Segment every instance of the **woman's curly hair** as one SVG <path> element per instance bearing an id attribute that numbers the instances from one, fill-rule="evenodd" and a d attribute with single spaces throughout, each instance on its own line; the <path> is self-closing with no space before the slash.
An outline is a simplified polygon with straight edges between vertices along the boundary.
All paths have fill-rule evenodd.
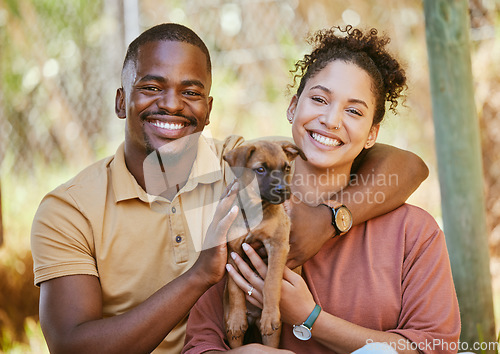
<path id="1" fill-rule="evenodd" d="M 334 60 L 340 60 L 353 63 L 367 72 L 373 80 L 373 92 L 376 98 L 376 104 L 373 125 L 380 123 L 385 115 L 385 101 L 390 102 L 389 109 L 396 113 L 396 108 L 398 104 L 398 98 L 403 96 L 402 91 L 407 88 L 405 71 L 394 57 L 388 53 L 385 47 L 390 41 L 388 37 L 378 35 L 378 31 L 373 28 L 366 33 L 347 25 L 344 29 L 338 26 L 318 31 L 309 37 L 307 41 L 313 47 L 313 51 L 295 64 L 295 70 L 291 70 L 293 77 L 293 83 L 290 87 L 294 87 L 299 77 L 300 83 L 296 94 L 300 96 L 308 80 Z M 337 29 L 341 34 L 336 34 Z"/>

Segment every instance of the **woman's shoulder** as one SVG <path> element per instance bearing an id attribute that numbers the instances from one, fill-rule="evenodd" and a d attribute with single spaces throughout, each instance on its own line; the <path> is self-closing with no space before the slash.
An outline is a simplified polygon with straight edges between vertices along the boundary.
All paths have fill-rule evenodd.
<path id="1" fill-rule="evenodd" d="M 371 220 L 368 222 L 380 222 L 385 223 L 390 220 L 392 223 L 396 219 L 408 224 L 416 224 L 420 225 L 424 224 L 435 227 L 440 228 L 434 217 L 430 213 L 418 206 L 406 203 L 390 212 L 379 217 Z"/>
<path id="2" fill-rule="evenodd" d="M 405 245 L 405 258 L 409 258 L 411 254 L 419 254 L 427 249 L 435 249 L 438 253 L 446 249 L 444 232 L 443 232 L 433 216 L 425 210 L 417 206 L 409 204 L 405 204 L 390 213 L 387 214 L 388 220 L 399 225 L 399 232 L 395 233 L 395 237 L 402 237 Z"/>
<path id="3" fill-rule="evenodd" d="M 389 237 L 400 237 L 404 235 L 406 244 L 411 243 L 420 243 L 425 242 L 431 238 L 435 238 L 444 237 L 443 232 L 433 216 L 425 210 L 417 206 L 409 204 L 405 204 L 392 211 L 379 217 L 370 220 L 366 222 L 366 229 L 374 232 L 378 234 L 383 233 Z"/>

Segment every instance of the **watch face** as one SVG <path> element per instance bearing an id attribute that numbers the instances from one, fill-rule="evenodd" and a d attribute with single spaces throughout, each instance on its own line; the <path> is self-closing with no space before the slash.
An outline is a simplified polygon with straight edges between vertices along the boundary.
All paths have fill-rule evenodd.
<path id="1" fill-rule="evenodd" d="M 303 325 L 295 325 L 293 328 L 293 332 L 296 337 L 301 340 L 308 340 L 310 339 L 312 335 L 310 329 L 306 327 Z"/>
<path id="2" fill-rule="evenodd" d="M 346 207 L 342 206 L 337 209 L 337 212 L 335 216 L 335 221 L 337 226 L 341 233 L 346 232 L 351 228 L 352 224 L 352 216 L 350 212 Z"/>

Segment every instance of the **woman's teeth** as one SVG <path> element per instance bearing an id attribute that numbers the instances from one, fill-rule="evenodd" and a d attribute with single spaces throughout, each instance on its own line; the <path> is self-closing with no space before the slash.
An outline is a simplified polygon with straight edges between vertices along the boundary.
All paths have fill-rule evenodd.
<path id="1" fill-rule="evenodd" d="M 342 142 L 336 139 L 333 139 L 319 134 L 314 132 L 312 132 L 311 135 L 312 138 L 316 141 L 326 146 L 338 146 L 342 144 Z"/>
<path id="2" fill-rule="evenodd" d="M 152 121 L 151 124 L 155 126 L 163 129 L 174 130 L 178 130 L 183 128 L 184 126 L 184 124 L 180 123 L 170 123 L 158 121 Z"/>

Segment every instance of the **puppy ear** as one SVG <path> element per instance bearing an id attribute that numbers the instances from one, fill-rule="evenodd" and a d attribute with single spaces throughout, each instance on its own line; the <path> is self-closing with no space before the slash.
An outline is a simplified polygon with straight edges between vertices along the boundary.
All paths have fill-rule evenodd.
<path id="1" fill-rule="evenodd" d="M 300 156 L 303 160 L 307 161 L 307 158 L 304 153 L 300 148 L 293 144 L 287 141 L 281 141 L 283 142 L 278 142 L 287 156 L 290 162 L 298 156 Z"/>
<path id="2" fill-rule="evenodd" d="M 252 145 L 244 145 L 231 150 L 223 155 L 223 159 L 228 163 L 233 171 L 237 177 L 241 177 L 244 169 L 243 169 L 246 165 L 251 156 L 256 149 L 256 147 Z"/>

